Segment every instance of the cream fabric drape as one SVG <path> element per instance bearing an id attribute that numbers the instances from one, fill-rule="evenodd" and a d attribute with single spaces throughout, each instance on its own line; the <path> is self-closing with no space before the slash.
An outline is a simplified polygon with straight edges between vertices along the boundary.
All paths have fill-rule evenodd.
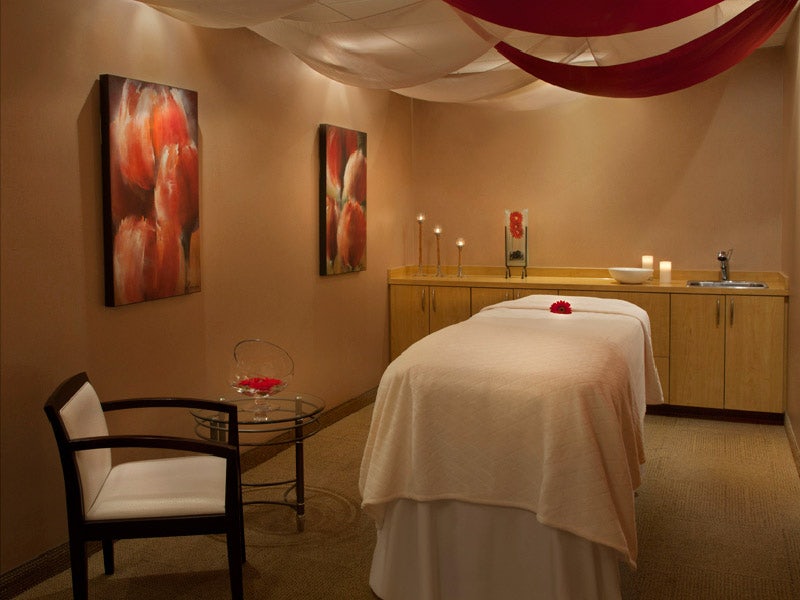
<path id="1" fill-rule="evenodd" d="M 661 54 L 692 40 L 721 25 L 753 4 L 756 0 L 726 0 L 690 16 L 661 26 L 617 35 L 582 37 L 568 37 L 531 33 L 490 23 L 457 10 L 442 0 L 371 0 L 367 3 L 348 0 L 269 0 L 138 0 L 169 15 L 198 26 L 221 28 L 248 27 L 271 42 L 286 48 L 313 69 L 332 79 L 353 86 L 394 90 L 407 96 L 433 101 L 491 103 L 511 109 L 526 109 L 577 97 L 574 93 L 535 83 L 537 79 L 516 67 L 495 50 L 495 44 L 502 41 L 522 51 L 550 61 L 589 66 L 619 64 Z M 779 33 L 785 32 L 792 19 L 788 18 Z"/>

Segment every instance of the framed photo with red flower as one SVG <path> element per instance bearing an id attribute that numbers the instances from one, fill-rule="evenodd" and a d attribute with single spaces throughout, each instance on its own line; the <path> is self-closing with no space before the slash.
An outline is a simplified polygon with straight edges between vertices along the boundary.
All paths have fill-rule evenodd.
<path id="1" fill-rule="evenodd" d="M 200 291 L 199 169 L 197 95 L 195 91 L 113 75 L 100 75 L 105 287 L 105 305 L 117 306 L 187 294 Z"/>
<path id="2" fill-rule="evenodd" d="M 320 179 L 319 190 L 320 237 L 320 275 L 332 275 L 366 270 L 367 196 L 367 133 L 326 124 L 319 126 Z"/>
<path id="3" fill-rule="evenodd" d="M 527 241 L 528 233 L 528 209 L 521 210 L 505 210 L 505 260 L 506 268 L 516 266 L 525 268 L 528 264 L 528 245 Z"/>

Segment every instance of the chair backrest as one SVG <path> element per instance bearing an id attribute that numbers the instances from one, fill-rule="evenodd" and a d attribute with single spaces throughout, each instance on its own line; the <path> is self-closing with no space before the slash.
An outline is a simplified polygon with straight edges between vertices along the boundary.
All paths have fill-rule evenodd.
<path id="1" fill-rule="evenodd" d="M 68 503 L 74 503 L 81 508 L 84 516 L 92 505 L 112 466 L 111 453 L 110 449 L 96 449 L 73 452 L 66 446 L 70 440 L 108 435 L 106 419 L 98 396 L 85 373 L 80 373 L 64 381 L 52 394 L 45 405 L 45 411 L 53 427 L 61 459 L 68 499 Z"/>

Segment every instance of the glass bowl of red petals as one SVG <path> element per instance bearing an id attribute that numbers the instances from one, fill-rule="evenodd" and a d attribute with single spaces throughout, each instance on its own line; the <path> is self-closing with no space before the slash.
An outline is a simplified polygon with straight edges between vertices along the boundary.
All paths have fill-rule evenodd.
<path id="1" fill-rule="evenodd" d="M 282 348 L 272 343 L 258 339 L 245 339 L 237 343 L 234 348 L 230 380 L 231 386 L 239 393 L 245 396 L 252 397 L 258 410 L 264 411 L 269 410 L 268 398 L 277 394 L 287 387 L 292 378 L 294 370 L 294 363 L 289 354 Z"/>

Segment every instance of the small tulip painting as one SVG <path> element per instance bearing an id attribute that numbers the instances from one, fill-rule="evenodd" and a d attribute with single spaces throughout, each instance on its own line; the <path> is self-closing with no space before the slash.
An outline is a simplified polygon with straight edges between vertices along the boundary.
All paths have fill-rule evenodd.
<path id="1" fill-rule="evenodd" d="M 322 124 L 319 129 L 320 175 L 320 275 L 331 275 L 366 270 L 367 176 L 366 147 L 366 133 L 335 126 Z"/>
<path id="2" fill-rule="evenodd" d="M 118 306 L 186 294 L 200 290 L 199 249 L 199 171 L 197 107 L 197 92 L 111 75 L 102 75 L 100 79 L 104 213 L 105 277 L 105 302 L 107 306 Z"/>

